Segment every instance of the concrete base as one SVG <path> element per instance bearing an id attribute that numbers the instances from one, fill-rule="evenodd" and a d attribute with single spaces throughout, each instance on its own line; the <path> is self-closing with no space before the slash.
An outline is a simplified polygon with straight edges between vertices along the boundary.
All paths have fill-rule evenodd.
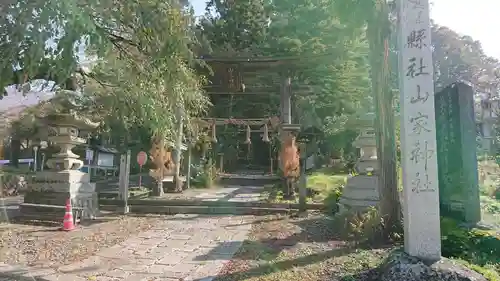
<path id="1" fill-rule="evenodd" d="M 78 207 L 83 208 L 82 219 L 94 219 L 98 214 L 98 196 L 95 183 L 90 183 L 88 174 L 74 170 L 58 171 L 46 171 L 37 173 L 34 182 L 28 186 L 28 191 L 24 197 L 24 203 L 38 204 L 43 205 L 65 206 L 66 200 L 70 198 L 73 207 Z M 34 208 L 21 208 L 21 214 L 28 213 Z"/>
<path id="2" fill-rule="evenodd" d="M 377 206 L 379 201 L 378 182 L 378 176 L 358 175 L 348 179 L 339 202 L 340 211 L 353 209 L 358 210 L 363 210 L 373 206 Z"/>
<path id="3" fill-rule="evenodd" d="M 169 193 L 175 192 L 178 191 L 183 191 L 186 187 L 185 185 L 186 181 L 186 177 L 182 176 L 179 177 L 179 182 L 176 182 L 173 176 L 167 176 L 169 177 L 165 177 L 163 181 L 163 186 L 164 192 Z"/>
<path id="4" fill-rule="evenodd" d="M 125 206 L 121 207 L 119 211 L 124 214 L 126 214 L 130 213 L 130 206 L 126 205 L 128 206 Z"/>
<path id="5" fill-rule="evenodd" d="M 355 170 L 359 173 L 365 173 L 370 169 L 373 171 L 377 171 L 379 167 L 378 163 L 376 159 L 375 160 L 371 159 L 367 160 L 359 159 L 355 166 Z"/>

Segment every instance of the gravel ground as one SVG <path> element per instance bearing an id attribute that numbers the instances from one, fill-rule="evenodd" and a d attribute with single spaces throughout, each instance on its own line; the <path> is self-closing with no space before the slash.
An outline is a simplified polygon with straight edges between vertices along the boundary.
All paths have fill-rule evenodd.
<path id="1" fill-rule="evenodd" d="M 289 218 L 281 216 L 269 216 L 253 224 L 250 235 L 234 258 L 226 264 L 216 281 L 267 281 L 290 280 L 313 281 L 353 280 L 366 281 L 375 281 L 377 277 L 376 266 L 387 256 L 390 249 L 355 249 L 350 243 L 343 241 L 336 236 L 334 222 L 327 217 L 319 214 L 311 214 L 306 217 L 298 218 Z"/>
<path id="2" fill-rule="evenodd" d="M 147 230 L 165 218 L 164 216 L 145 216 L 141 217 L 129 216 L 112 216 L 110 215 L 101 217 L 90 225 L 79 225 L 77 230 L 69 232 L 58 231 L 59 227 L 51 226 L 17 224 L 14 222 L 0 224 L 0 262 L 11 264 L 19 264 L 36 267 L 55 267 L 84 259 L 92 255 L 101 249 L 109 247 L 122 242 L 129 237 Z"/>

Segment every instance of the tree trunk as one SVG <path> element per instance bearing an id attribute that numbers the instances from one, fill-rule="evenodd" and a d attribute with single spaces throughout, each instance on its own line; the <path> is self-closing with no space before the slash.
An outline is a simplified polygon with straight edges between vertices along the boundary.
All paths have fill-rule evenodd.
<path id="1" fill-rule="evenodd" d="M 19 160 L 21 152 L 21 141 L 18 139 L 12 139 L 11 142 L 10 147 L 11 153 L 10 164 L 12 167 L 19 168 Z"/>
<path id="2" fill-rule="evenodd" d="M 389 10 L 385 0 L 379 0 L 377 4 L 376 14 L 368 24 L 367 34 L 370 47 L 370 56 L 372 88 L 375 105 L 376 117 L 375 124 L 377 147 L 377 154 L 380 166 L 379 181 L 379 189 L 380 201 L 379 210 L 384 222 L 384 238 L 389 238 L 392 231 L 401 228 L 399 194 L 397 188 L 397 165 L 395 145 L 395 130 L 393 108 L 393 94 L 390 82 L 390 72 L 388 60 L 388 45 L 390 33 Z"/>

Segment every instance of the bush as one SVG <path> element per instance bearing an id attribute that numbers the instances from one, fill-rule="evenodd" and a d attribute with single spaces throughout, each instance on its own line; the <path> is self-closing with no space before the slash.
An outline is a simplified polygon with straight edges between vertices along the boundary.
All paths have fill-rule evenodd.
<path id="1" fill-rule="evenodd" d="M 307 183 L 308 193 L 313 201 L 323 203 L 330 208 L 336 209 L 337 204 L 339 200 L 346 182 L 347 175 L 329 175 L 321 172 L 317 172 L 312 174 L 307 177 Z"/>
<path id="2" fill-rule="evenodd" d="M 459 227 L 456 221 L 446 218 L 441 218 L 442 246 L 442 255 L 446 257 L 460 259 L 465 261 L 475 266 L 476 267 L 481 266 L 483 271 L 487 272 L 492 271 L 500 272 L 500 238 L 486 231 L 475 229 L 468 229 Z M 496 275 L 496 279 L 489 279 L 492 280 L 499 280 L 500 276 Z M 484 276 L 488 275 L 481 272 Z M 473 269 L 480 272 L 480 270 Z M 487 273 L 491 275 L 492 273 Z"/>
<path id="3" fill-rule="evenodd" d="M 484 184 L 479 186 L 480 194 L 487 197 L 495 199 L 500 200 L 500 188 L 498 180 L 495 183 L 487 185 L 488 184 Z"/>
<path id="4" fill-rule="evenodd" d="M 491 265 L 483 266 L 472 264 L 462 260 L 459 260 L 460 264 L 461 263 L 465 266 L 479 273 L 484 276 L 487 280 L 492 281 L 500 281 L 500 276 L 498 272 L 498 269 L 495 269 L 495 267 Z"/>
<path id="5" fill-rule="evenodd" d="M 206 163 L 196 167 L 194 167 L 194 174 L 195 176 L 191 179 L 191 183 L 194 187 L 201 188 L 209 188 L 213 187 L 217 180 L 217 169 L 215 163 L 214 165 L 211 159 Z"/>
<path id="6" fill-rule="evenodd" d="M 363 211 L 357 211 L 351 210 L 340 214 L 335 217 L 336 225 L 341 226 L 338 230 L 341 237 L 345 239 L 354 241 L 358 244 L 377 244 L 381 242 L 387 242 L 383 232 L 385 225 L 383 218 L 379 215 L 378 209 L 374 207 L 371 207 Z M 393 233 L 392 233 L 390 238 L 393 242 L 398 241 L 403 237 L 399 230 Z"/>
<path id="7" fill-rule="evenodd" d="M 332 214 L 336 212 L 338 208 L 337 204 L 339 200 L 346 182 L 347 175 L 332 175 L 321 172 L 315 172 L 307 176 L 307 201 L 315 203 L 321 203 L 325 204 L 328 213 Z M 266 193 L 268 193 L 268 199 L 272 202 L 298 202 L 298 192 L 295 193 L 295 197 L 290 200 L 284 198 L 284 188 L 282 182 L 270 186 L 266 186 Z M 296 186 L 298 189 L 298 184 Z"/>
<path id="8" fill-rule="evenodd" d="M 481 196 L 481 205 L 482 209 L 488 213 L 493 214 L 493 215 L 500 214 L 500 202 L 496 199 L 484 196 Z"/>

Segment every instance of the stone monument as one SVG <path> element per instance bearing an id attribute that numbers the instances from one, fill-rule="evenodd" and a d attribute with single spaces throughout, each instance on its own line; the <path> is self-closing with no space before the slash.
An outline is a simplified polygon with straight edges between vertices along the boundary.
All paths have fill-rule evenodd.
<path id="1" fill-rule="evenodd" d="M 350 122 L 360 127 L 360 133 L 353 144 L 360 149 L 360 157 L 354 167 L 357 174 L 355 176 L 348 178 L 347 182 L 339 202 L 339 208 L 341 212 L 348 210 L 362 210 L 372 206 L 376 206 L 379 202 L 378 179 L 378 165 L 375 134 L 373 126 L 374 120 L 374 114 L 370 113 Z"/>
<path id="2" fill-rule="evenodd" d="M 411 281 L 431 280 L 468 281 L 486 281 L 486 278 L 462 265 L 441 257 L 440 202 L 438 167 L 438 146 L 436 138 L 437 130 L 442 130 L 441 126 L 436 126 L 435 97 L 434 91 L 432 50 L 431 39 L 429 0 L 398 0 L 398 49 L 400 71 L 401 137 L 401 159 L 403 170 L 403 197 L 404 243 L 405 252 L 393 251 L 385 261 L 379 267 L 377 280 L 384 281 L 398 281 L 402 280 Z M 476 149 L 475 143 L 469 149 Z M 387 6 L 381 10 L 389 11 Z"/>
<path id="3" fill-rule="evenodd" d="M 87 119 L 78 116 L 72 109 L 75 105 L 70 102 L 65 102 L 62 108 L 69 108 L 62 112 L 57 111 L 46 114 L 40 118 L 48 128 L 49 134 L 48 139 L 52 146 L 58 147 L 60 151 L 47 160 L 46 165 L 50 169 L 37 172 L 32 183 L 28 187 L 28 191 L 24 198 L 24 202 L 20 207 L 22 214 L 27 216 L 36 218 L 38 214 L 42 215 L 49 215 L 65 214 L 58 206 L 65 206 L 66 200 L 71 199 L 72 207 L 83 208 L 82 215 L 83 218 L 94 218 L 98 212 L 98 196 L 95 189 L 95 183 L 90 183 L 90 175 L 79 170 L 84 164 L 77 154 L 73 153 L 72 150 L 75 146 L 84 144 L 86 142 L 84 138 L 80 137 L 80 130 L 88 130 L 95 129 L 99 123 L 94 123 Z M 57 220 L 62 219 L 61 215 L 53 218 Z"/>
<path id="4" fill-rule="evenodd" d="M 474 224 L 480 221 L 481 217 L 478 178 L 476 144 L 476 130 L 474 110 L 474 92 L 471 86 L 464 83 L 455 83 L 435 94 L 435 105 L 436 127 L 440 129 L 436 132 L 440 203 L 441 214 L 452 217 L 466 223 Z"/>
<path id="5" fill-rule="evenodd" d="M 441 257 L 441 242 L 438 177 L 436 152 L 437 148 L 434 96 L 433 65 L 429 6 L 429 0 L 399 0 L 398 5 L 398 42 L 398 51 L 400 71 L 399 80 L 401 127 L 401 157 L 403 181 L 403 207 L 405 252 L 410 255 L 426 261 L 438 261 Z"/>

